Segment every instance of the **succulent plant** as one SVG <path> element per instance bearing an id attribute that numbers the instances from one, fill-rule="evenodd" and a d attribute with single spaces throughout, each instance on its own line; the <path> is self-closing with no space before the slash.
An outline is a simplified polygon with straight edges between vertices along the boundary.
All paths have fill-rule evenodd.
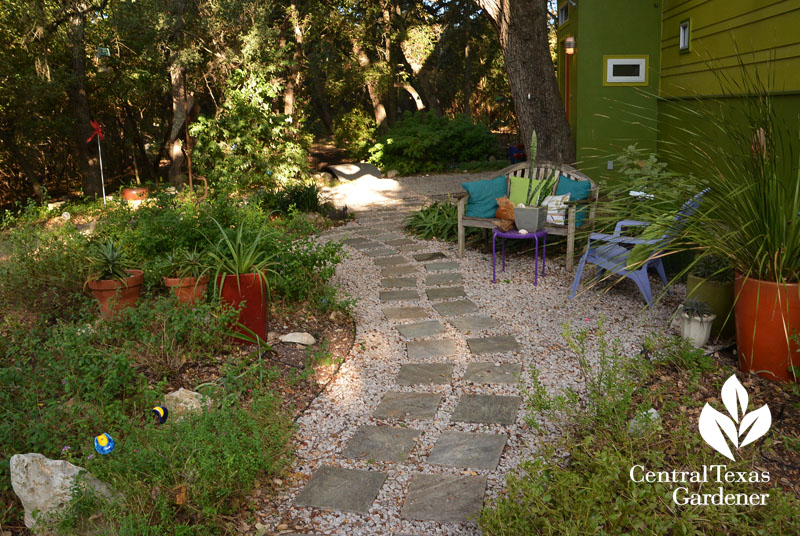
<path id="1" fill-rule="evenodd" d="M 702 318 L 712 314 L 712 310 L 707 303 L 696 299 L 688 299 L 683 303 L 682 310 L 683 313 L 695 318 Z"/>

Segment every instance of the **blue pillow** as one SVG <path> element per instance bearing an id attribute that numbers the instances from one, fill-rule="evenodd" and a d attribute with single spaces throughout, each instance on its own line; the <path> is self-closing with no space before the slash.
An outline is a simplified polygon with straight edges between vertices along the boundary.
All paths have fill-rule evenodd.
<path id="1" fill-rule="evenodd" d="M 591 183 L 588 181 L 581 181 L 573 180 L 562 174 L 559 180 L 555 195 L 559 195 L 570 194 L 570 201 L 579 201 L 588 199 L 591 192 Z M 584 222 L 587 212 L 587 206 L 580 206 L 576 212 L 575 221 L 575 226 L 580 227 Z"/>
<path id="2" fill-rule="evenodd" d="M 465 215 L 468 217 L 495 218 L 498 207 L 497 199 L 507 195 L 507 184 L 505 174 L 493 179 L 462 183 L 461 185 L 469 194 Z"/>

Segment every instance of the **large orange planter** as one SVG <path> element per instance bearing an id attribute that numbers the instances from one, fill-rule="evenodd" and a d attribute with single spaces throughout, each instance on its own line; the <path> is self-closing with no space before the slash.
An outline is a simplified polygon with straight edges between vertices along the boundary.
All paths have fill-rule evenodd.
<path id="1" fill-rule="evenodd" d="M 149 196 L 150 189 L 146 187 L 125 187 L 127 188 L 122 188 L 120 194 L 123 199 L 127 201 L 142 201 L 148 198 Z"/>
<path id="2" fill-rule="evenodd" d="M 255 273 L 237 275 L 230 275 L 222 276 L 217 276 L 217 284 L 221 289 L 221 298 L 223 302 L 235 307 L 243 305 L 240 311 L 238 322 L 244 326 L 246 330 L 238 326 L 233 326 L 234 331 L 252 338 L 254 334 L 265 342 L 267 338 L 267 283 Z"/>
<path id="3" fill-rule="evenodd" d="M 800 356 L 798 342 L 788 338 L 796 332 L 800 332 L 800 301 L 797 283 L 782 284 L 750 278 L 746 280 L 738 273 L 735 282 L 735 318 L 737 342 L 740 366 L 743 371 L 752 371 L 766 378 L 785 381 L 794 381 L 795 377 L 789 369 L 790 365 L 800 366 Z"/>
<path id="4" fill-rule="evenodd" d="M 208 286 L 209 277 L 206 275 L 199 278 L 190 277 L 180 278 L 174 278 L 164 277 L 163 280 L 166 287 L 171 288 L 174 294 L 180 303 L 191 304 L 196 302 L 204 296 Z"/>
<path id="5" fill-rule="evenodd" d="M 126 271 L 131 275 L 125 281 L 113 280 L 92 280 L 88 281 L 88 286 L 99 303 L 100 307 L 101 316 L 106 319 L 112 318 L 118 315 L 124 308 L 133 306 L 136 302 L 141 293 L 143 278 L 143 270 L 130 269 Z"/>

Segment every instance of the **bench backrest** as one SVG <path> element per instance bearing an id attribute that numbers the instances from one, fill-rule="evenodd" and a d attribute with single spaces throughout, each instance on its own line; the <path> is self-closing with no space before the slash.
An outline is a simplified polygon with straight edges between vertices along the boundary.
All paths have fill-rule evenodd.
<path id="1" fill-rule="evenodd" d="M 580 181 L 587 181 L 591 183 L 591 190 L 589 198 L 592 201 L 597 201 L 599 194 L 599 188 L 590 178 L 573 167 L 565 164 L 559 165 L 548 163 L 541 163 L 534 166 L 533 171 L 533 179 L 539 180 L 551 177 L 556 173 L 560 175 L 564 175 L 573 180 Z M 498 175 L 503 174 L 507 177 L 507 191 L 509 191 L 510 177 L 520 177 L 529 178 L 530 168 L 529 162 L 521 162 L 507 167 L 497 173 Z M 558 186 L 558 181 L 556 181 L 549 195 L 554 195 Z"/>

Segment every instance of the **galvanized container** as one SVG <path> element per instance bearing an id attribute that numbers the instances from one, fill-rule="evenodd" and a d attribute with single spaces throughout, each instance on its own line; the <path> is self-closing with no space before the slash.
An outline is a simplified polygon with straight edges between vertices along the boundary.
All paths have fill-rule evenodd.
<path id="1" fill-rule="evenodd" d="M 514 212 L 515 224 L 518 230 L 526 230 L 529 232 L 534 232 L 544 227 L 546 223 L 547 211 L 547 207 L 515 207 Z"/>

